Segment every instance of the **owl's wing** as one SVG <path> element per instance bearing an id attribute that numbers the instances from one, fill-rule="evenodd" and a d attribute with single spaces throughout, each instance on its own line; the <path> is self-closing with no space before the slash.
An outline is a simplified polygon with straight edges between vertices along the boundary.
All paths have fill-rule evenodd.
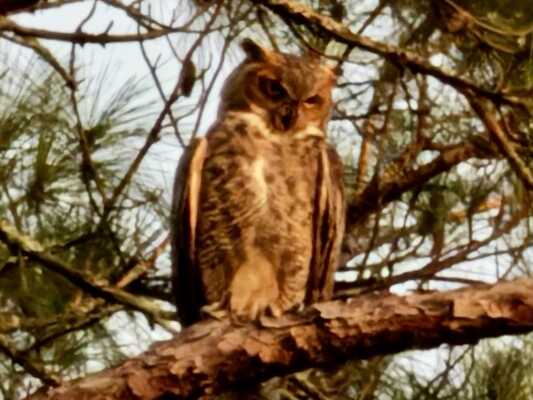
<path id="1" fill-rule="evenodd" d="M 325 145 L 322 150 L 319 160 L 313 222 L 313 254 L 309 277 L 306 302 L 309 304 L 317 301 L 330 299 L 333 291 L 334 273 L 338 266 L 340 250 L 345 228 L 345 206 L 343 176 L 343 165 L 333 146 Z"/>
<path id="2" fill-rule="evenodd" d="M 200 319 L 200 309 L 205 303 L 201 279 L 195 258 L 196 231 L 200 190 L 202 182 L 202 171 L 207 149 L 207 141 L 204 137 L 193 141 L 184 151 L 177 169 L 174 183 L 171 216 L 171 241 L 172 281 L 173 291 L 176 301 L 178 317 L 182 324 L 188 325 Z"/>

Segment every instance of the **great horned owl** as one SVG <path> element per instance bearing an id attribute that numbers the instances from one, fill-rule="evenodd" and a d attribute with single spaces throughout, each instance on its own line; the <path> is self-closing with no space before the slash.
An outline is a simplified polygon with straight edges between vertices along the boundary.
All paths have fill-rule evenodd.
<path id="1" fill-rule="evenodd" d="M 247 57 L 227 79 L 222 91 L 218 119 L 203 138 L 197 139 L 185 150 L 176 173 L 171 221 L 172 239 L 173 283 L 179 318 L 185 326 L 201 319 L 202 307 L 217 307 L 229 311 L 231 316 L 240 320 L 253 320 L 265 315 L 277 316 L 294 307 L 330 298 L 344 229 L 344 200 L 342 180 L 342 165 L 335 150 L 325 142 L 325 128 L 332 110 L 331 92 L 336 80 L 335 72 L 315 57 L 290 55 L 264 49 L 248 39 L 241 43 Z"/>

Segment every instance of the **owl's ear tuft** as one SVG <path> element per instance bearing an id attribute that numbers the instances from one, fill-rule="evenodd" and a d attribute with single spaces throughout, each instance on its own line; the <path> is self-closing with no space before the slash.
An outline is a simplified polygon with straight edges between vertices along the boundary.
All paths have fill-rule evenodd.
<path id="1" fill-rule="evenodd" d="M 329 63 L 324 63 L 323 66 L 329 75 L 333 83 L 335 83 L 339 77 L 343 75 L 343 73 L 342 66 L 338 63 L 334 65 L 333 65 Z"/>
<path id="2" fill-rule="evenodd" d="M 337 63 L 334 67 L 330 67 L 330 68 L 337 78 L 342 75 L 343 75 L 343 71 L 341 63 Z"/>
<path id="3" fill-rule="evenodd" d="M 263 48 L 253 41 L 252 39 L 246 38 L 240 44 L 246 55 L 248 60 L 253 61 L 265 61 L 268 57 L 269 51 Z"/>
<path id="4" fill-rule="evenodd" d="M 303 50 L 303 56 L 313 62 L 320 63 L 322 62 L 323 58 L 322 54 L 312 48 L 306 46 Z"/>

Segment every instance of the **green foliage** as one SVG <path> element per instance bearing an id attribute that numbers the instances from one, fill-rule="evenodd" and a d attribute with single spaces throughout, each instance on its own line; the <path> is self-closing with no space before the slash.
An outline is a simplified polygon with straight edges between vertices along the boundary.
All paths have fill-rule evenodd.
<path id="1" fill-rule="evenodd" d="M 466 394 L 465 398 L 495 400 L 524 400 L 533 398 L 533 349 L 531 338 L 524 339 L 513 339 L 505 340 L 492 346 L 483 346 L 482 351 L 478 352 L 478 356 L 470 360 L 470 368 L 472 368 L 472 375 L 465 390 Z"/>
<path id="2" fill-rule="evenodd" d="M 24 70 L 14 63 L 6 66 L 9 78 L 0 83 L 0 213 L 4 219 L 45 246 L 52 252 L 95 280 L 111 281 L 129 267 L 126 261 L 141 256 L 152 243 L 154 232 L 151 221 L 165 219 L 166 213 L 153 189 L 139 174 L 130 182 L 107 219 L 102 220 L 103 199 L 96 189 L 96 179 L 102 182 L 103 193 L 107 196 L 116 181 L 120 179 L 134 154 L 133 147 L 136 139 L 144 136 L 145 118 L 151 117 L 154 104 L 146 94 L 146 89 L 138 79 L 128 79 L 120 86 L 114 88 L 110 76 L 113 70 L 108 69 L 94 79 L 89 77 L 83 87 L 78 106 L 84 110 L 83 123 L 92 162 L 90 177 L 80 164 L 82 153 L 78 124 L 73 111 L 71 93 L 61 80 L 44 65 L 32 60 Z M 52 272 L 32 260 L 14 255 L 0 243 L 0 315 L 16 315 L 23 320 L 38 321 L 39 329 L 31 331 L 31 335 L 17 334 L 13 337 L 20 349 L 29 348 L 28 356 L 40 363 L 44 361 L 50 370 L 74 376 L 82 372 L 95 351 L 108 352 L 104 366 L 116 361 L 123 354 L 103 321 L 95 321 L 83 330 L 70 333 L 69 314 L 83 315 L 84 310 L 95 308 L 93 300 L 61 275 Z M 15 376 L 23 377 L 22 371 L 17 367 L 0 370 L 0 385 L 7 394 L 13 386 L 28 384 L 27 378 L 17 383 Z M 10 362 L 1 357 L 0 364 L 6 366 Z M 146 233 L 146 235 L 132 235 L 132 231 Z"/>

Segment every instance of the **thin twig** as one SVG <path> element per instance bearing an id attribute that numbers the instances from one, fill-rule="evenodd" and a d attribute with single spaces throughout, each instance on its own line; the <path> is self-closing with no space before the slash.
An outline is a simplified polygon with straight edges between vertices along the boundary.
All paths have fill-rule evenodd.
<path id="1" fill-rule="evenodd" d="M 60 384 L 60 380 L 56 376 L 49 374 L 44 370 L 43 366 L 31 361 L 31 360 L 14 349 L 14 345 L 3 335 L 0 335 L 0 351 L 4 353 L 14 362 L 24 368 L 24 370 L 40 380 L 45 384 L 49 386 L 57 386 Z"/>
<path id="2" fill-rule="evenodd" d="M 530 104 L 529 99 L 505 94 L 504 92 L 492 90 L 480 87 L 475 84 L 432 65 L 423 57 L 413 52 L 399 48 L 393 45 L 383 43 L 355 33 L 343 24 L 329 17 L 316 12 L 309 7 L 293 0 L 249 0 L 256 4 L 264 6 L 286 20 L 290 20 L 295 23 L 317 28 L 332 37 L 336 40 L 349 46 L 360 48 L 383 57 L 394 64 L 408 68 L 413 72 L 432 76 L 440 81 L 453 87 L 462 93 L 469 90 L 480 96 L 496 102 L 528 108 Z"/>

